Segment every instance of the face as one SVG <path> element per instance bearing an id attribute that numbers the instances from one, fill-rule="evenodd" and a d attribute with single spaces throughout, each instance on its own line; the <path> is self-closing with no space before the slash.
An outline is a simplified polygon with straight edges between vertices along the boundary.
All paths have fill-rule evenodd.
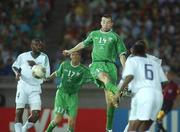
<path id="1" fill-rule="evenodd" d="M 41 52 L 43 49 L 43 43 L 40 41 L 35 41 L 37 40 L 33 41 L 32 40 L 31 47 L 32 51 L 35 52 Z"/>
<path id="2" fill-rule="evenodd" d="M 78 52 L 73 52 L 70 56 L 72 62 L 74 62 L 79 63 L 81 58 L 80 53 Z"/>
<path id="3" fill-rule="evenodd" d="M 105 32 L 110 30 L 112 28 L 113 24 L 112 20 L 110 18 L 102 17 L 101 21 L 101 25 L 102 29 L 101 27 L 102 31 L 106 31 Z"/>

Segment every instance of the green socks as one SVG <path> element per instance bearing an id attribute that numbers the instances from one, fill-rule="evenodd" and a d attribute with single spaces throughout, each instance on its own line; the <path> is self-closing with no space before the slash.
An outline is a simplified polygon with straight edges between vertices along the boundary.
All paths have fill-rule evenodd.
<path id="1" fill-rule="evenodd" d="M 114 94 L 118 92 L 118 90 L 117 86 L 110 82 L 109 82 L 105 84 L 105 88 L 110 91 L 114 93 Z"/>
<path id="2" fill-rule="evenodd" d="M 107 109 L 107 116 L 106 114 L 107 118 L 106 125 L 106 129 L 111 130 L 112 128 L 113 122 L 114 112 L 115 108 L 114 107 L 110 107 L 108 108 Z"/>
<path id="3" fill-rule="evenodd" d="M 55 125 L 54 121 L 51 121 L 49 125 L 48 126 L 48 127 L 45 132 L 52 132 L 52 130 L 56 127 L 56 123 Z"/>

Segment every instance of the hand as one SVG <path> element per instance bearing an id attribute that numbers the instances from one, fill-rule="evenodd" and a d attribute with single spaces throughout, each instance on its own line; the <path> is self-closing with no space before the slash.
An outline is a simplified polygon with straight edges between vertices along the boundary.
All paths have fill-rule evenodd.
<path id="1" fill-rule="evenodd" d="M 29 66 L 31 66 L 31 67 L 35 65 L 36 65 L 35 61 L 31 60 L 26 61 L 28 62 Z"/>
<path id="2" fill-rule="evenodd" d="M 16 80 L 19 81 L 20 79 L 21 73 L 17 72 L 16 75 Z"/>
<path id="3" fill-rule="evenodd" d="M 63 55 L 66 56 L 70 55 L 70 53 L 71 55 L 70 50 L 63 50 Z"/>
<path id="4" fill-rule="evenodd" d="M 51 78 L 49 77 L 45 78 L 43 78 L 43 82 L 46 82 L 51 80 Z"/>
<path id="5" fill-rule="evenodd" d="M 126 88 L 125 89 L 122 93 L 123 98 L 124 96 L 127 97 L 133 97 L 133 93 Z"/>

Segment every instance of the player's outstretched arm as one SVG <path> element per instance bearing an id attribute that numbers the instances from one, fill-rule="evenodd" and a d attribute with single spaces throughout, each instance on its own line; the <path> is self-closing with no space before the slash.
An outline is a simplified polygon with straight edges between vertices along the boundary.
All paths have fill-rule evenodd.
<path id="1" fill-rule="evenodd" d="M 73 48 L 69 50 L 64 50 L 63 53 L 65 56 L 69 55 L 74 52 L 77 51 L 78 51 L 84 48 L 85 47 L 83 43 L 84 42 L 81 42 L 78 44 Z"/>
<path id="2" fill-rule="evenodd" d="M 123 92 L 125 89 L 126 87 L 127 89 L 128 85 L 133 79 L 134 78 L 133 75 L 130 75 L 126 76 L 125 80 L 124 80 L 118 93 L 114 96 L 114 100 L 116 100 L 120 97 L 122 96 Z"/>
<path id="3" fill-rule="evenodd" d="M 44 79 L 44 81 L 48 81 L 52 80 L 56 78 L 56 72 L 53 72 L 50 76 Z"/>

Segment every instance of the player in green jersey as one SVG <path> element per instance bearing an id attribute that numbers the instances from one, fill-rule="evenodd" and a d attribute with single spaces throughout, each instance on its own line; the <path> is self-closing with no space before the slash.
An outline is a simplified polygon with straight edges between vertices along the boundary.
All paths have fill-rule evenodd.
<path id="1" fill-rule="evenodd" d="M 80 63 L 80 59 L 81 57 L 79 52 L 74 52 L 70 55 L 71 61 L 66 61 L 62 62 L 58 70 L 57 70 L 50 75 L 46 80 L 50 80 L 55 78 L 57 77 L 61 78 L 61 82 L 60 83 L 57 87 L 58 89 L 56 93 L 55 102 L 55 117 L 48 126 L 46 132 L 52 132 L 52 131 L 58 124 L 62 119 L 65 112 L 68 116 L 68 126 L 69 124 L 68 132 L 74 132 L 74 129 L 75 123 L 78 107 L 78 93 L 81 86 L 85 83 L 91 82 L 94 80 L 93 79 L 88 68 Z"/>
<path id="2" fill-rule="evenodd" d="M 76 45 L 75 47 L 69 50 L 64 50 L 63 53 L 65 55 L 69 55 L 74 52 L 82 49 L 89 46 L 93 46 L 92 53 L 92 64 L 90 65 L 90 69 L 91 73 L 99 87 L 103 87 L 104 88 L 107 106 L 107 120 L 106 127 L 107 131 L 111 132 L 112 130 L 113 119 L 114 111 L 114 105 L 116 105 L 112 100 L 112 94 L 116 93 L 118 89 L 116 86 L 117 78 L 117 70 L 115 64 L 115 60 L 118 55 L 123 68 L 126 60 L 125 54 L 126 52 L 126 48 L 122 40 L 119 35 L 112 31 L 113 21 L 112 22 L 112 17 L 109 15 L 104 15 L 101 19 L 101 28 L 100 30 L 92 31 L 85 40 Z"/>

